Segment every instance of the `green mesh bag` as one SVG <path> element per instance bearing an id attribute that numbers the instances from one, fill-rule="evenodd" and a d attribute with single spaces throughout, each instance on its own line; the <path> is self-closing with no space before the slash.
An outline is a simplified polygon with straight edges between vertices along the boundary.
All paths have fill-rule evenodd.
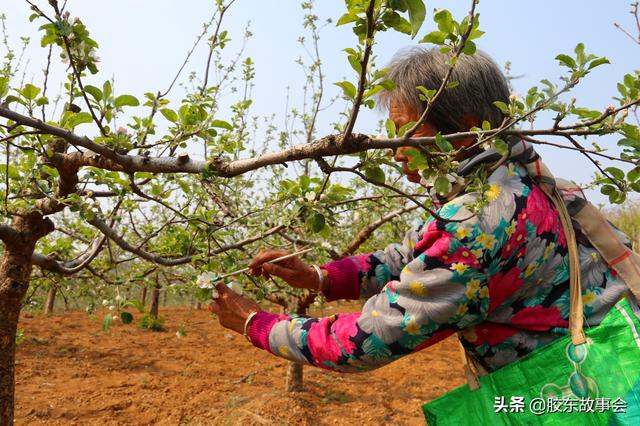
<path id="1" fill-rule="evenodd" d="M 480 387 L 473 391 L 466 385 L 453 390 L 423 406 L 423 411 L 430 426 L 456 425 L 640 425 L 640 323 L 625 299 L 617 303 L 598 326 L 585 328 L 587 343 L 574 347 L 569 336 L 561 338 L 515 362 L 479 378 Z"/>

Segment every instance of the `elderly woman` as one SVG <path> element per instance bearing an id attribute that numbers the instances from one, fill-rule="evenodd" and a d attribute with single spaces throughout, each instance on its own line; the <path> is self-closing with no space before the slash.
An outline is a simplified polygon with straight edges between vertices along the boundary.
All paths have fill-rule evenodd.
<path id="1" fill-rule="evenodd" d="M 408 232 L 402 244 L 395 244 L 374 253 L 348 257 L 319 267 L 306 265 L 296 257 L 273 264 L 264 263 L 285 254 L 276 250 L 261 252 L 250 265 L 254 274 L 268 274 L 278 276 L 294 287 L 320 290 L 328 300 L 368 298 L 361 312 L 320 318 L 276 314 L 260 310 L 255 303 L 220 286 L 222 295 L 211 304 L 222 325 L 245 335 L 256 346 L 278 356 L 332 370 L 358 372 L 380 367 L 400 357 L 425 348 L 455 333 L 474 360 L 488 371 L 504 366 L 568 333 L 569 309 L 569 274 L 567 241 L 556 209 L 541 187 L 541 180 L 529 172 L 539 166 L 539 158 L 528 144 L 516 138 L 508 141 L 511 153 L 507 161 L 497 163 L 500 157 L 495 151 L 471 152 L 460 164 L 458 175 L 464 178 L 473 170 L 484 167 L 489 174 L 484 207 L 475 215 L 466 208 L 481 195 L 461 190 L 442 196 L 433 195 L 441 217 L 458 221 L 431 218 Z M 460 82 L 456 88 L 445 91 L 437 101 L 425 124 L 414 135 L 429 136 L 467 130 L 486 121 L 497 127 L 504 118 L 493 101 L 508 102 L 509 92 L 505 77 L 490 58 L 480 52 L 472 56 L 461 56 L 450 80 Z M 414 49 L 394 59 L 389 76 L 398 87 L 382 97 L 397 128 L 418 118 L 425 108 L 415 87 L 438 88 L 448 68 L 448 56 L 436 50 Z M 596 325 L 627 290 L 625 284 L 578 232 L 578 244 L 586 325 Z M 426 185 L 418 172 L 410 169 L 401 147 L 394 158 L 401 163 L 409 181 Z M 474 143 L 472 139 L 455 142 L 457 148 Z M 569 203 L 576 198 L 573 192 L 567 192 L 563 198 Z"/>

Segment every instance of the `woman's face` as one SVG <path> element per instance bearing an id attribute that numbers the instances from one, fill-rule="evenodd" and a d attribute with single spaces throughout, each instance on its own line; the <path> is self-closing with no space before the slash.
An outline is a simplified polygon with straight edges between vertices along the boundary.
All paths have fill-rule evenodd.
<path id="1" fill-rule="evenodd" d="M 417 121 L 419 118 L 418 114 L 411 108 L 394 102 L 391 102 L 389 110 L 389 118 L 394 122 L 397 129 L 412 121 Z M 403 170 L 409 181 L 415 183 L 420 183 L 421 177 L 418 170 L 413 170 L 408 167 L 409 158 L 402 154 L 411 147 L 401 147 L 396 150 L 394 159 L 402 164 Z M 437 133 L 437 129 L 428 121 L 426 123 L 419 127 L 413 136 L 415 137 L 428 136 L 433 136 Z"/>

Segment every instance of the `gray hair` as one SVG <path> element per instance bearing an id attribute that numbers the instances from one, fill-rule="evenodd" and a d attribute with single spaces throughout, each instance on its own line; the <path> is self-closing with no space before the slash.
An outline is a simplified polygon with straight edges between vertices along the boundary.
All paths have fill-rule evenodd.
<path id="1" fill-rule="evenodd" d="M 485 53 L 478 51 L 473 55 L 460 55 L 448 82 L 459 82 L 458 86 L 444 91 L 434 103 L 428 119 L 443 134 L 466 130 L 462 120 L 465 115 L 471 115 L 478 118 L 481 123 L 486 120 L 494 127 L 500 126 L 504 115 L 492 102 L 496 101 L 509 102 L 509 87 L 505 76 L 493 60 Z M 391 102 L 412 108 L 420 115 L 424 110 L 427 103 L 420 100 L 417 86 L 422 86 L 428 89 L 438 89 L 450 65 L 451 53 L 441 53 L 438 48 L 415 47 L 398 52 L 389 65 L 390 70 L 388 78 L 396 84 L 395 90 L 381 92 L 378 98 L 380 107 L 388 109 Z"/>

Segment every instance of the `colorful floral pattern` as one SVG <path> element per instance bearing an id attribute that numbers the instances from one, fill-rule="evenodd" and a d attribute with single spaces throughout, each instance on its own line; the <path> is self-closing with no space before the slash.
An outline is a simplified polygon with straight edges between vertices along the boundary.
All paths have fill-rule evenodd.
<path id="1" fill-rule="evenodd" d="M 567 333 L 569 306 L 567 247 L 557 212 L 547 197 L 518 162 L 507 162 L 492 173 L 485 196 L 489 202 L 477 216 L 464 207 L 477 198 L 477 194 L 465 194 L 445 204 L 439 211 L 440 217 L 463 220 L 459 223 L 431 219 L 410 231 L 401 245 L 396 244 L 369 255 L 355 256 L 325 265 L 332 282 L 329 298 L 348 297 L 369 297 L 360 313 L 318 318 L 289 316 L 285 317 L 262 313 L 250 325 L 250 336 L 254 344 L 282 357 L 340 371 L 361 371 L 382 366 L 400 357 L 427 347 L 458 331 L 462 344 L 489 371 L 507 364 Z M 596 325 L 626 291 L 625 285 L 584 239 L 578 239 L 586 325 Z"/>

